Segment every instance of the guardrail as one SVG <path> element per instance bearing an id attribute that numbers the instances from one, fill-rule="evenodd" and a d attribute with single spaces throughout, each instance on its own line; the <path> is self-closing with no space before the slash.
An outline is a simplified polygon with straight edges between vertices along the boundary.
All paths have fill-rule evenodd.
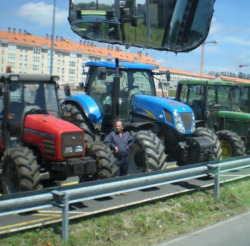
<path id="1" fill-rule="evenodd" d="M 110 196 L 123 192 L 129 192 L 163 185 L 180 181 L 202 177 L 209 175 L 214 175 L 214 192 L 215 198 L 219 198 L 220 177 L 220 173 L 228 171 L 250 167 L 250 156 L 246 156 L 235 159 L 237 158 L 217 162 L 213 162 L 198 164 L 162 171 L 128 176 L 83 183 L 77 185 L 65 187 L 56 187 L 49 189 L 38 191 L 27 192 L 23 193 L 0 197 L 0 216 L 42 209 L 56 206 L 62 208 L 62 238 L 65 242 L 68 240 L 69 210 L 69 204 Z"/>

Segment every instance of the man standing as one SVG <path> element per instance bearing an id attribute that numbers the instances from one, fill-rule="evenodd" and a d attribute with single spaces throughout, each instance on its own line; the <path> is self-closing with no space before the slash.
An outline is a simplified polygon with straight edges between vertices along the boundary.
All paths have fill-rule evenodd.
<path id="1" fill-rule="evenodd" d="M 131 146 L 134 142 L 135 141 L 133 137 L 127 132 L 123 132 L 123 126 L 121 121 L 117 121 L 116 123 L 115 130 L 107 135 L 104 140 L 104 144 L 105 143 L 114 151 L 114 155 L 116 159 L 116 164 L 119 168 L 119 172 L 118 175 L 122 176 L 127 175 L 128 171 L 128 164 L 129 166 L 128 159 L 128 151 Z"/>

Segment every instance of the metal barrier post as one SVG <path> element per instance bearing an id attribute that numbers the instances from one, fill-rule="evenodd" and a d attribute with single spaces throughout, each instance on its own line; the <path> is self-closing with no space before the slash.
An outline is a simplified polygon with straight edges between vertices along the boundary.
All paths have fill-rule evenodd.
<path id="1" fill-rule="evenodd" d="M 69 237 L 69 198 L 67 193 L 66 192 L 63 198 L 64 200 L 64 206 L 62 208 L 62 237 L 63 241 L 68 241 Z"/>
<path id="2" fill-rule="evenodd" d="M 215 199 L 218 199 L 220 196 L 220 166 L 218 165 L 208 165 L 208 167 L 209 173 L 213 174 L 215 176 L 214 179 L 214 193 Z"/>
<path id="3" fill-rule="evenodd" d="M 54 200 L 53 205 L 62 208 L 62 240 L 64 241 L 68 241 L 69 237 L 69 196 L 66 192 L 54 191 L 53 192 Z"/>

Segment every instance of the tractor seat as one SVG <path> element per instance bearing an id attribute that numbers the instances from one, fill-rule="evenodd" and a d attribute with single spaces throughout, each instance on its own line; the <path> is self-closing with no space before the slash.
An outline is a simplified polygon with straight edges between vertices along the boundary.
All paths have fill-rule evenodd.
<path id="1" fill-rule="evenodd" d="M 197 120 L 201 120 L 202 118 L 202 101 L 200 100 L 193 100 L 192 102 L 192 106 L 191 106 L 193 110 L 195 115 L 195 119 Z"/>
<path id="2" fill-rule="evenodd" d="M 11 101 L 9 110 L 10 116 L 8 117 L 12 117 L 9 120 L 10 133 L 15 136 L 19 134 L 21 129 L 20 128 L 22 119 L 23 103 L 19 102 L 12 102 Z"/>

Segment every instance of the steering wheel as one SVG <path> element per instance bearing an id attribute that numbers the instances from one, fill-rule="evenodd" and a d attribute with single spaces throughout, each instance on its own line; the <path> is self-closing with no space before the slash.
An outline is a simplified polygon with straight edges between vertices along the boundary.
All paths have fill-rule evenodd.
<path id="1" fill-rule="evenodd" d="M 237 112 L 241 112 L 241 109 L 237 106 L 233 106 L 232 109 L 233 111 Z"/>

